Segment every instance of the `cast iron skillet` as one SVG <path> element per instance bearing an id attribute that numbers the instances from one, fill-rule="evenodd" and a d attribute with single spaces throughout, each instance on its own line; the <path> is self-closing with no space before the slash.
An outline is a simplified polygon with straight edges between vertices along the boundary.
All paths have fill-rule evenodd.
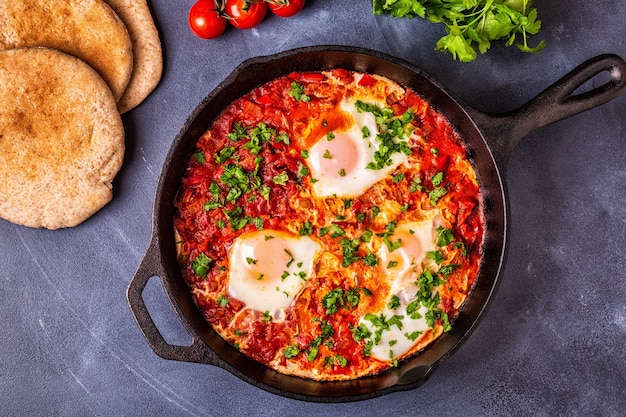
<path id="1" fill-rule="evenodd" d="M 448 94 L 441 86 L 413 65 L 377 52 L 349 47 L 319 46 L 302 48 L 264 57 L 253 58 L 243 63 L 198 105 L 171 146 L 158 182 L 153 210 L 153 229 L 148 249 L 129 286 L 127 296 L 133 314 L 151 348 L 161 357 L 175 360 L 211 364 L 227 370 L 245 381 L 270 392 L 296 399 L 325 402 L 354 401 L 417 387 L 442 363 L 471 332 L 495 288 L 504 263 L 508 233 L 508 203 L 505 190 L 504 176 L 507 160 L 520 139 L 533 130 L 602 104 L 618 96 L 626 87 L 626 62 L 616 55 L 602 55 L 585 62 L 519 109 L 501 114 L 485 114 L 462 105 Z M 421 354 L 400 363 L 399 367 L 389 372 L 362 379 L 340 382 L 319 382 L 283 375 L 267 368 L 242 354 L 227 343 L 206 323 L 192 300 L 177 263 L 173 229 L 174 201 L 184 170 L 198 138 L 227 105 L 259 85 L 292 71 L 313 71 L 340 68 L 383 75 L 415 90 L 447 117 L 465 142 L 476 171 L 482 194 L 486 218 L 484 256 L 475 286 L 460 311 L 451 331 L 445 334 Z M 149 314 L 141 293 L 152 276 L 159 277 L 173 307 L 192 339 L 191 346 L 173 346 L 165 341 Z M 590 91 L 574 95 L 575 91 L 587 81 L 602 73 L 608 73 L 610 80 Z"/>

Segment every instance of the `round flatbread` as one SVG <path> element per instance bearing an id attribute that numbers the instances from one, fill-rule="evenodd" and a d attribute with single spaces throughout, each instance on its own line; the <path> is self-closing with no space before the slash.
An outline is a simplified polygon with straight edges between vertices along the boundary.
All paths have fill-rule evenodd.
<path id="1" fill-rule="evenodd" d="M 133 68 L 132 42 L 125 26 L 110 6 L 102 0 L 12 0 L 0 2 L 0 50 L 41 46 L 57 49 L 84 60 L 96 70 L 108 84 L 116 100 L 122 96 L 130 79 Z"/>
<path id="2" fill-rule="evenodd" d="M 146 0 L 106 0 L 127 27 L 133 46 L 133 72 L 126 90 L 118 102 L 119 113 L 125 113 L 140 104 L 154 89 L 159 83 L 162 72 L 162 51 L 160 39 Z"/>
<path id="3" fill-rule="evenodd" d="M 46 48 L 26 48 L 0 51 L 0 147 L 0 217 L 25 226 L 53 229 L 75 226 L 89 217 L 112 199 L 112 180 L 121 167 L 124 153 L 124 130 L 114 97 L 107 85 L 93 69 L 81 60 L 59 51 Z"/>

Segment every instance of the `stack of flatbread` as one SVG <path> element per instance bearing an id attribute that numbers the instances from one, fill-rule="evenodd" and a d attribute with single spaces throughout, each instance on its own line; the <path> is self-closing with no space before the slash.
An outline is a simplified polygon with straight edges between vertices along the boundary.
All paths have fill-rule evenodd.
<path id="1" fill-rule="evenodd" d="M 160 40 L 146 0 L 0 0 L 0 217 L 17 224 L 52 229 L 74 226 L 89 218 L 112 199 L 112 182 L 122 165 L 125 148 L 125 138 L 121 114 L 140 104 L 154 89 L 160 80 L 162 69 L 162 56 Z"/>

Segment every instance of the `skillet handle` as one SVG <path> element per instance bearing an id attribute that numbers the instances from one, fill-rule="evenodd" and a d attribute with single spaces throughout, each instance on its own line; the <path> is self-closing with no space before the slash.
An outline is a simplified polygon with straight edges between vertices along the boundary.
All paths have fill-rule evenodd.
<path id="1" fill-rule="evenodd" d="M 150 315 L 143 298 L 143 291 L 151 277 L 157 277 L 162 278 L 165 274 L 162 264 L 160 253 L 156 239 L 152 239 L 149 247 L 131 281 L 127 290 L 127 299 L 132 313 L 141 331 L 149 345 L 156 354 L 166 359 L 189 362 L 205 363 L 220 366 L 218 358 L 195 333 L 181 322 L 193 339 L 190 346 L 169 345 L 165 340 Z M 181 314 L 177 311 L 177 316 Z"/>
<path id="2" fill-rule="evenodd" d="M 604 54 L 593 58 L 581 64 L 521 107 L 513 111 L 497 114 L 478 113 L 473 116 L 491 146 L 494 157 L 502 172 L 510 155 L 521 139 L 531 131 L 593 108 L 603 104 L 615 98 L 626 89 L 626 61 L 617 55 L 611 54 Z M 582 86 L 588 81 L 604 72 L 608 73 L 610 80 L 592 90 L 575 94 L 576 90 Z"/>

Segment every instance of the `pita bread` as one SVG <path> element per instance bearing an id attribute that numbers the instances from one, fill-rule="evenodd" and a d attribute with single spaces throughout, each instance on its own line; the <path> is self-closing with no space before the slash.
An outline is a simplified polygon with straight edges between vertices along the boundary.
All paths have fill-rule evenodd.
<path id="1" fill-rule="evenodd" d="M 84 60 L 96 70 L 108 84 L 117 100 L 122 96 L 130 79 L 133 67 L 132 43 L 125 26 L 113 10 L 102 0 L 11 0 L 0 2 L 0 50 L 41 46 L 57 49 Z"/>
<path id="2" fill-rule="evenodd" d="M 159 35 L 146 0 L 106 0 L 127 27 L 133 46 L 133 71 L 126 90 L 118 102 L 119 113 L 125 113 L 140 104 L 154 89 L 159 83 L 162 72 L 162 51 Z"/>
<path id="3" fill-rule="evenodd" d="M 45 48 L 26 48 L 0 51 L 0 148 L 0 217 L 25 226 L 54 229 L 75 226 L 89 217 L 112 199 L 112 180 L 121 167 L 124 153 L 124 130 L 114 97 L 107 85 L 93 69 L 81 60 L 56 50 Z"/>

